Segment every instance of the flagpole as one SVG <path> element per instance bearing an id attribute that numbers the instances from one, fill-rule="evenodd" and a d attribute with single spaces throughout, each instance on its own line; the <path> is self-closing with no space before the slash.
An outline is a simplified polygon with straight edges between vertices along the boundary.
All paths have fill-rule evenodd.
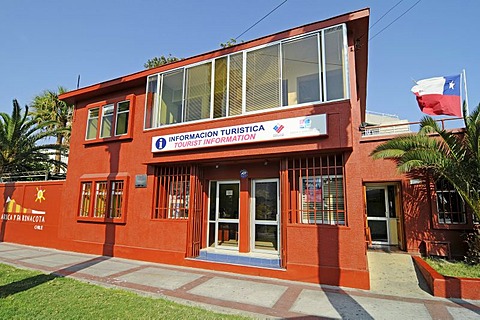
<path id="1" fill-rule="evenodd" d="M 469 114 L 468 98 L 467 85 L 466 76 L 466 72 L 464 68 L 463 70 L 463 74 L 464 84 L 465 96 L 466 110 L 467 114 L 466 116 L 470 115 Z"/>

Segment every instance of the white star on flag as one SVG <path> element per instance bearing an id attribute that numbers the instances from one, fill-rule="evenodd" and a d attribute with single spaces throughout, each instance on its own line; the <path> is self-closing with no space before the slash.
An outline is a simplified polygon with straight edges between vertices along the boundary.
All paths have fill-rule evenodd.
<path id="1" fill-rule="evenodd" d="M 453 81 L 452 80 L 449 84 L 449 89 L 454 89 L 455 85 L 455 82 Z"/>

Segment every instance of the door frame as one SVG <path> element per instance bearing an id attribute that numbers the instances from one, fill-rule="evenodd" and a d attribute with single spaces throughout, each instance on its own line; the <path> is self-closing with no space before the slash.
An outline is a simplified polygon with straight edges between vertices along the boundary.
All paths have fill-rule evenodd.
<path id="1" fill-rule="evenodd" d="M 368 190 L 368 189 L 372 190 L 382 190 L 384 191 L 385 207 L 385 216 L 381 217 L 372 217 L 368 216 L 368 197 L 366 193 L 366 207 L 367 223 L 368 225 L 368 221 L 385 221 L 386 227 L 387 239 L 386 243 L 385 241 L 376 241 L 372 239 L 372 244 L 383 245 L 389 245 L 391 241 L 390 232 L 390 227 L 389 218 L 390 212 L 388 202 L 389 201 L 388 196 L 388 186 L 386 185 L 369 186 L 367 185 L 365 190 L 367 194 Z"/>
<path id="2" fill-rule="evenodd" d="M 240 239 L 241 235 L 240 230 L 240 204 L 241 206 L 240 197 L 240 180 L 214 180 L 209 183 L 216 183 L 215 206 L 215 237 L 214 248 L 218 249 L 238 251 L 239 249 Z M 238 184 L 238 188 L 239 192 L 238 197 L 239 197 L 238 202 L 238 211 L 239 217 L 236 219 L 220 219 L 219 216 L 220 210 L 219 205 L 220 199 L 219 195 L 220 191 L 220 184 Z M 218 243 L 219 227 L 219 223 L 237 223 L 238 232 L 238 236 L 237 240 L 238 244 L 237 247 L 225 246 L 219 245 Z M 209 197 L 213 196 L 209 194 Z"/>
<path id="3" fill-rule="evenodd" d="M 397 181 L 390 181 L 386 182 L 364 182 L 365 216 L 365 220 L 368 228 L 368 220 L 374 220 L 378 221 L 385 220 L 387 223 L 387 230 L 388 242 L 378 241 L 372 241 L 372 245 L 389 246 L 395 246 L 402 250 L 405 250 L 405 243 L 403 213 L 401 202 L 402 193 L 401 190 L 401 182 Z M 385 192 L 385 198 L 386 214 L 385 218 L 381 217 L 368 217 L 367 212 L 367 189 L 383 189 Z M 394 191 L 393 206 L 395 210 L 396 217 L 394 218 L 390 218 L 389 197 L 388 187 L 394 187 Z M 396 237 L 396 241 L 392 241 L 392 236 L 390 228 L 393 223 L 392 219 L 395 219 Z"/>
<path id="4" fill-rule="evenodd" d="M 253 252 L 269 253 L 272 254 L 279 255 L 281 251 L 281 210 L 280 203 L 281 205 L 280 192 L 280 178 L 271 178 L 267 179 L 251 179 L 251 190 L 252 190 L 250 202 L 251 203 L 250 208 L 250 251 Z M 256 182 L 275 182 L 277 191 L 277 208 L 276 219 L 275 221 L 269 220 L 256 220 L 255 205 L 255 200 Z M 255 228 L 256 224 L 269 225 L 273 225 L 277 226 L 277 249 L 273 250 L 255 249 Z M 257 223 L 257 221 L 260 222 L 262 223 Z"/>

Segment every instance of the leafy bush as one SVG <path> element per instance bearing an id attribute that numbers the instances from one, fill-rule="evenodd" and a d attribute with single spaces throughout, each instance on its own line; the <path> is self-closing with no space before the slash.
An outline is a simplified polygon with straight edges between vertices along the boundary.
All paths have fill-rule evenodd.
<path id="1" fill-rule="evenodd" d="M 468 245 L 468 249 L 465 258 L 465 262 L 469 264 L 480 264 L 480 226 L 477 225 L 474 229 L 474 231 L 470 233 L 466 234 L 465 241 Z"/>

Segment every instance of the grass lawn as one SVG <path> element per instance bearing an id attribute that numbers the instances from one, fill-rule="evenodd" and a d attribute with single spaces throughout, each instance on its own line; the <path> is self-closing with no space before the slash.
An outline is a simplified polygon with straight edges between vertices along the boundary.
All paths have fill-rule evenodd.
<path id="1" fill-rule="evenodd" d="M 469 265 L 459 261 L 449 261 L 441 259 L 429 258 L 425 258 L 425 261 L 434 269 L 441 274 L 445 276 L 461 277 L 468 278 L 480 278 L 480 265 Z"/>
<path id="2" fill-rule="evenodd" d="M 220 314 L 194 307 L 186 306 L 165 300 L 141 296 L 132 292 L 116 289 L 106 288 L 82 282 L 77 280 L 49 275 L 34 271 L 19 269 L 6 265 L 0 264 L 0 319 L 246 319 L 238 316 Z"/>

